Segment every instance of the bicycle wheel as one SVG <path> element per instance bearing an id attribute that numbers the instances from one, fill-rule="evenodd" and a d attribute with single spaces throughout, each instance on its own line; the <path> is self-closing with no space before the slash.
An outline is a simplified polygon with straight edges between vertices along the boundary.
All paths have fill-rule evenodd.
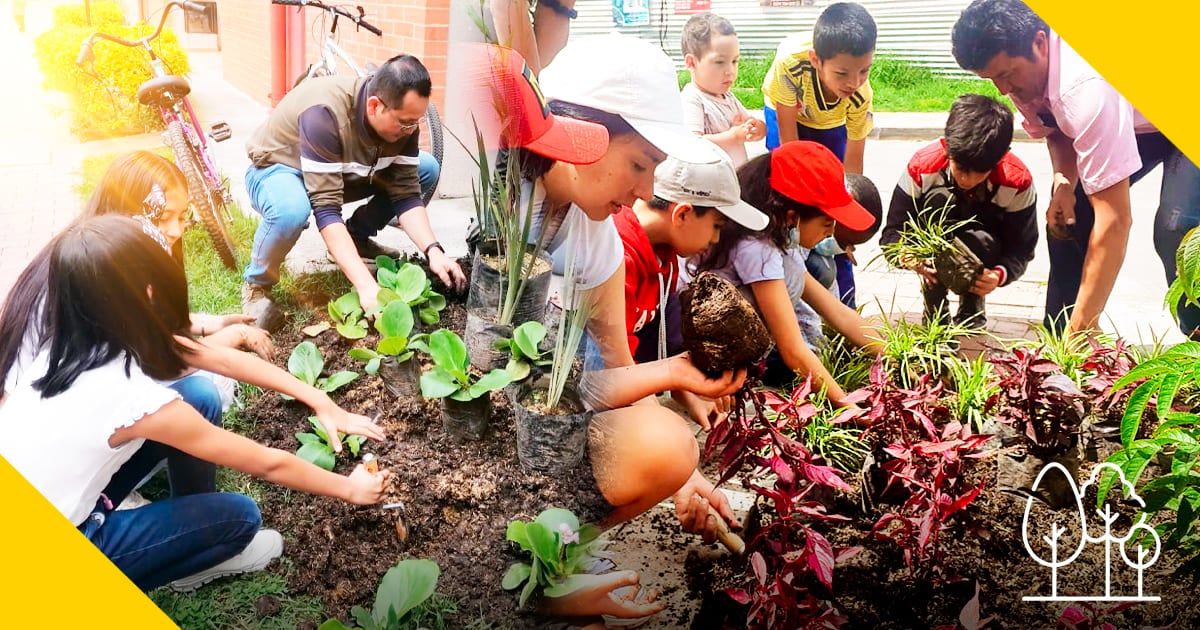
<path id="1" fill-rule="evenodd" d="M 440 117 L 434 104 L 430 102 L 426 113 L 421 122 L 421 135 L 427 139 L 429 152 L 435 159 L 439 167 L 439 174 L 438 178 L 440 181 L 440 168 L 443 163 L 443 129 Z M 438 181 L 435 181 L 433 186 L 422 197 L 423 205 L 427 206 L 436 190 Z"/>
<path id="2" fill-rule="evenodd" d="M 188 182 L 190 200 L 194 211 L 198 214 L 223 265 L 232 270 L 238 269 L 234 244 L 229 234 L 225 221 L 226 210 L 225 206 L 224 191 L 213 191 L 203 176 L 201 164 L 194 147 L 185 134 L 180 121 L 171 121 L 168 126 L 168 139 L 177 164 Z"/>

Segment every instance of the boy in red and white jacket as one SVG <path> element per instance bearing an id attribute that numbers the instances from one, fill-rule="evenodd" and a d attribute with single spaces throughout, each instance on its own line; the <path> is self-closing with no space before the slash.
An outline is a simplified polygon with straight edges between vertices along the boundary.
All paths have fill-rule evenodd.
<path id="1" fill-rule="evenodd" d="M 1005 106 L 990 97 L 970 94 L 960 97 L 952 104 L 943 139 L 921 149 L 912 157 L 893 194 L 880 244 L 898 243 L 905 224 L 927 209 L 940 209 L 949 204 L 946 220 L 951 224 L 967 219 L 972 221 L 949 234 L 947 238 L 958 237 L 985 265 L 969 292 L 961 295 L 955 322 L 981 328 L 986 324 L 985 297 L 998 287 L 1006 285 L 1020 277 L 1033 257 L 1038 239 L 1035 208 L 1036 194 L 1030 172 L 1020 159 L 1009 151 L 1013 132 L 1013 115 Z M 948 312 L 947 289 L 938 282 L 932 269 L 923 264 L 915 270 L 922 276 L 926 323 Z M 899 265 L 906 261 L 891 260 L 892 264 Z"/>
<path id="2" fill-rule="evenodd" d="M 633 207 L 625 207 L 612 218 L 624 245 L 626 328 L 631 353 L 639 364 L 682 352 L 676 287 L 679 276 L 679 259 L 697 255 L 716 243 L 726 220 L 732 220 L 752 230 L 761 230 L 767 226 L 768 217 L 740 199 L 740 188 L 731 160 L 714 145 L 713 160 L 706 163 L 686 163 L 670 157 L 656 168 L 654 194 L 651 200 L 638 200 Z M 707 411 L 702 411 L 703 403 L 684 394 L 676 396 L 702 426 L 707 424 Z"/>

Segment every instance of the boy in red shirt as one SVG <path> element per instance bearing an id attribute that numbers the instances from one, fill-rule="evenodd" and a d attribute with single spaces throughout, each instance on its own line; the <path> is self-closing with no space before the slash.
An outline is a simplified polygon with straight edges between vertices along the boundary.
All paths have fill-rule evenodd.
<path id="1" fill-rule="evenodd" d="M 714 146 L 713 160 L 707 163 L 686 163 L 670 157 L 656 168 L 654 195 L 651 200 L 638 200 L 633 207 L 625 207 L 612 218 L 624 245 L 626 328 L 631 353 L 638 364 L 682 353 L 676 285 L 679 277 L 679 259 L 700 254 L 717 241 L 726 220 L 732 220 L 751 230 L 763 230 L 767 225 L 768 217 L 740 199 L 740 189 L 731 159 Z M 706 429 L 709 404 L 686 393 L 676 392 L 672 395 L 688 408 L 694 418 Z"/>

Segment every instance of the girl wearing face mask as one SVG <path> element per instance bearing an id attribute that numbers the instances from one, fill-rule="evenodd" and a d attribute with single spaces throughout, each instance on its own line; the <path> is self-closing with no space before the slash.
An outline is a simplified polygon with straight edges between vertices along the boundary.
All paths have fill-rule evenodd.
<path id="1" fill-rule="evenodd" d="M 793 141 L 754 159 L 738 170 L 743 200 L 767 214 L 771 221 L 762 233 L 752 233 L 728 222 L 717 245 L 691 263 L 695 273 L 711 271 L 739 286 L 763 318 L 778 348 L 768 361 L 767 383 L 785 385 L 797 377 L 813 376 L 816 387 L 825 387 L 830 400 L 840 405 L 847 394 L 835 381 L 806 342 L 799 320 L 801 309 L 809 307 L 831 326 L 856 345 L 877 353 L 877 332 L 855 311 L 844 305 L 806 271 L 800 247 L 811 249 L 831 235 L 837 222 L 855 230 L 863 230 L 876 221 L 873 216 L 851 197 L 845 186 L 844 167 L 829 150 L 815 142 Z"/>

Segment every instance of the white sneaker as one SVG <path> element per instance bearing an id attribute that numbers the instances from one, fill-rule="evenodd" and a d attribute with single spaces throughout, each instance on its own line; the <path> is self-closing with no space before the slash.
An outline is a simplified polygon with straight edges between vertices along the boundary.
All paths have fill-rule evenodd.
<path id="1" fill-rule="evenodd" d="M 170 589 L 179 593 L 191 592 L 219 578 L 234 575 L 261 571 L 274 559 L 280 556 L 283 550 L 283 539 L 278 531 L 270 529 L 261 529 L 243 551 L 228 560 L 188 577 L 182 578 L 169 584 Z"/>
<path id="2" fill-rule="evenodd" d="M 116 510 L 130 510 L 139 508 L 151 504 L 151 501 L 147 499 L 137 491 L 135 490 L 129 493 Z"/>

